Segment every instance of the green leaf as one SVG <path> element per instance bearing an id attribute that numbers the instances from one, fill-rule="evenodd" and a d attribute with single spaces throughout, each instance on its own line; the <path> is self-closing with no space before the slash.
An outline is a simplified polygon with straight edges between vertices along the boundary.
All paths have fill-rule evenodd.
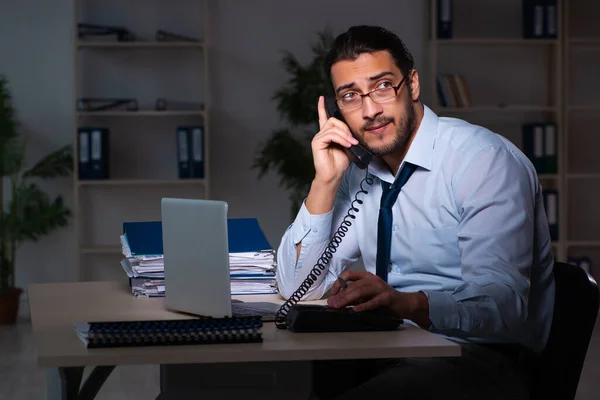
<path id="1" fill-rule="evenodd" d="M 49 178 L 69 175 L 73 167 L 73 158 L 71 145 L 65 146 L 44 157 L 30 170 L 23 172 L 25 165 L 25 152 L 28 141 L 28 133 L 20 134 L 16 116 L 6 79 L 0 75 L 0 175 L 5 176 L 10 176 L 11 196 L 7 209 L 2 208 L 0 214 L 0 291 L 14 286 L 15 275 L 14 271 L 16 250 L 23 241 L 29 240 L 36 241 L 56 229 L 67 225 L 71 212 L 65 204 L 61 196 L 52 199 L 35 184 L 23 179 L 28 177 Z M 0 197 L 0 204 L 5 200 Z"/>
<path id="2" fill-rule="evenodd" d="M 306 66 L 301 65 L 295 56 L 287 51 L 283 51 L 282 65 L 290 77 L 283 87 L 276 91 L 272 97 L 277 103 L 276 107 L 282 118 L 286 120 L 293 126 L 313 125 L 316 129 L 318 122 L 317 102 L 320 95 L 332 94 L 332 88 L 324 71 L 325 57 L 334 39 L 329 29 L 318 34 L 319 40 L 311 45 L 313 56 L 313 60 Z"/>
<path id="3" fill-rule="evenodd" d="M 289 130 L 285 129 L 274 131 L 260 151 L 258 156 L 255 160 L 253 167 L 259 169 L 259 178 L 264 176 L 271 169 L 275 170 L 280 176 L 280 186 L 284 186 L 287 189 L 297 189 L 304 190 L 310 183 L 314 176 L 314 165 L 312 161 L 312 154 L 310 150 L 310 144 L 303 141 L 294 136 Z"/>
<path id="4" fill-rule="evenodd" d="M 9 212 L 4 214 L 1 222 L 4 227 L 9 229 L 5 233 L 12 237 L 17 243 L 27 240 L 37 241 L 43 236 L 47 235 L 56 228 L 66 226 L 71 215 L 70 211 L 65 205 L 62 197 L 58 196 L 54 200 L 50 200 L 49 196 L 40 189 L 38 185 L 31 183 L 21 183 L 16 189 L 11 200 L 9 207 Z"/>
<path id="5" fill-rule="evenodd" d="M 13 107 L 11 95 L 6 78 L 0 75 L 0 169 L 0 173 L 4 176 L 15 170 L 15 166 L 21 164 L 22 156 L 20 151 L 20 147 L 17 142 L 18 136 L 18 125 L 16 116 L 16 112 Z"/>
<path id="6" fill-rule="evenodd" d="M 72 145 L 67 145 L 49 154 L 43 158 L 29 170 L 22 174 L 24 178 L 36 177 L 45 179 L 49 178 L 69 176 L 73 169 L 73 160 Z"/>
<path id="7" fill-rule="evenodd" d="M 0 174 L 3 176 L 14 175 L 20 172 L 25 164 L 25 154 L 24 150 L 25 146 L 25 141 L 17 137 L 18 138 L 11 139 L 5 142 L 2 151 L 2 162 Z"/>
<path id="8" fill-rule="evenodd" d="M 317 40 L 310 44 L 313 59 L 305 65 L 301 64 L 296 56 L 287 50 L 282 52 L 281 66 L 289 75 L 289 79 L 273 94 L 272 99 L 276 104 L 276 109 L 286 127 L 275 130 L 265 142 L 260 144 L 253 167 L 259 170 L 258 179 L 263 177 L 267 172 L 272 171 L 279 175 L 280 179 L 279 186 L 285 188 L 290 191 L 290 200 L 292 204 L 292 217 L 296 214 L 303 200 L 307 194 L 314 176 L 314 167 L 310 142 L 318 130 L 318 117 L 317 104 L 319 96 L 334 93 L 324 68 L 326 55 L 335 40 L 331 32 L 328 28 L 317 34 Z"/>

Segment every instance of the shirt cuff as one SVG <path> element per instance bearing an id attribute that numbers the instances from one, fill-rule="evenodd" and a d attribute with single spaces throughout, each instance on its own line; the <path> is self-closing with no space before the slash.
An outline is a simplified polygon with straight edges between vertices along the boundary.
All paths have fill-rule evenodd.
<path id="1" fill-rule="evenodd" d="M 432 322 L 431 329 L 447 330 L 448 329 L 458 329 L 458 309 L 456 301 L 449 293 L 434 291 L 423 291 L 428 298 L 429 306 L 429 320 Z"/>
<path id="2" fill-rule="evenodd" d="M 303 202 L 298 214 L 292 225 L 292 232 L 291 232 L 294 244 L 298 244 L 301 240 L 304 244 L 310 244 L 319 243 L 328 240 L 331 228 L 333 210 L 327 213 L 311 215 Z"/>

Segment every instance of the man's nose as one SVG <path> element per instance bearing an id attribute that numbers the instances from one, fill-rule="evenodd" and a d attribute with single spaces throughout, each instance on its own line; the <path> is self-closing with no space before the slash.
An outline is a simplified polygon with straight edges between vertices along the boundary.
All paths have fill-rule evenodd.
<path id="1" fill-rule="evenodd" d="M 373 101 L 369 96 L 363 97 L 362 112 L 363 119 L 373 119 L 382 113 L 383 109 L 382 109 L 381 105 Z"/>

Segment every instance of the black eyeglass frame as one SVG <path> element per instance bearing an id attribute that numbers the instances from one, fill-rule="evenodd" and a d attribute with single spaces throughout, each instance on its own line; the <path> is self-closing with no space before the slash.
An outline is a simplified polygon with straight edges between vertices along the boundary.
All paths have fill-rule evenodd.
<path id="1" fill-rule="evenodd" d="M 386 101 L 391 99 L 397 96 L 400 89 L 402 85 L 407 79 L 412 71 L 413 70 L 409 70 L 406 76 L 395 86 L 387 88 L 381 88 L 375 89 L 367 93 L 362 94 L 358 93 L 361 98 L 360 105 L 354 106 L 347 108 L 342 108 L 340 105 L 340 101 L 343 99 L 336 99 L 336 103 L 337 107 L 341 110 L 348 110 L 358 108 L 363 105 L 363 100 L 365 96 L 369 96 L 374 103 L 380 103 L 371 97 L 371 94 L 382 90 L 386 90 L 391 88 L 394 89 L 394 96 L 379 101 Z"/>

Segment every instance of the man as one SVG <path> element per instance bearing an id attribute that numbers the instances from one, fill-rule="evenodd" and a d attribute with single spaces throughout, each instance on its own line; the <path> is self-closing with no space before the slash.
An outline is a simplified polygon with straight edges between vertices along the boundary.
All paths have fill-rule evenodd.
<path id="1" fill-rule="evenodd" d="M 323 252 L 329 248 L 330 260 L 302 299 L 319 299 L 329 291 L 328 305 L 336 308 L 354 304 L 356 312 L 382 307 L 413 323 L 461 343 L 463 356 L 455 359 L 396 360 L 392 363 L 351 363 L 364 371 L 353 375 L 365 382 L 345 392 L 347 398 L 412 393 L 417 398 L 469 399 L 526 398 L 526 380 L 518 360 L 524 352 L 538 353 L 543 349 L 549 333 L 554 302 L 553 259 L 548 225 L 543 205 L 542 190 L 531 162 L 509 141 L 485 128 L 454 118 L 440 118 L 420 102 L 420 81 L 410 53 L 398 36 L 380 27 L 357 26 L 338 36 L 327 59 L 327 69 L 344 122 L 326 115 L 323 97 L 318 99 L 319 130 L 311 143 L 316 173 L 308 195 L 293 224 L 286 230 L 278 250 L 278 283 L 281 294 L 288 299 L 318 264 L 324 265 Z M 335 370 L 345 371 L 343 362 L 331 362 L 316 378 L 329 382 L 329 395 L 323 386 L 323 396 L 340 394 L 353 385 L 352 378 L 335 383 Z M 360 144 L 374 155 L 366 173 L 350 161 L 342 147 Z M 340 240 L 327 247 L 343 220 L 352 222 Z M 385 185 L 386 201 L 391 202 L 391 225 L 380 210 Z M 348 269 L 361 256 L 366 272 Z M 397 198 L 389 199 L 389 185 L 401 188 Z M 342 291 L 340 281 L 349 283 Z"/>

